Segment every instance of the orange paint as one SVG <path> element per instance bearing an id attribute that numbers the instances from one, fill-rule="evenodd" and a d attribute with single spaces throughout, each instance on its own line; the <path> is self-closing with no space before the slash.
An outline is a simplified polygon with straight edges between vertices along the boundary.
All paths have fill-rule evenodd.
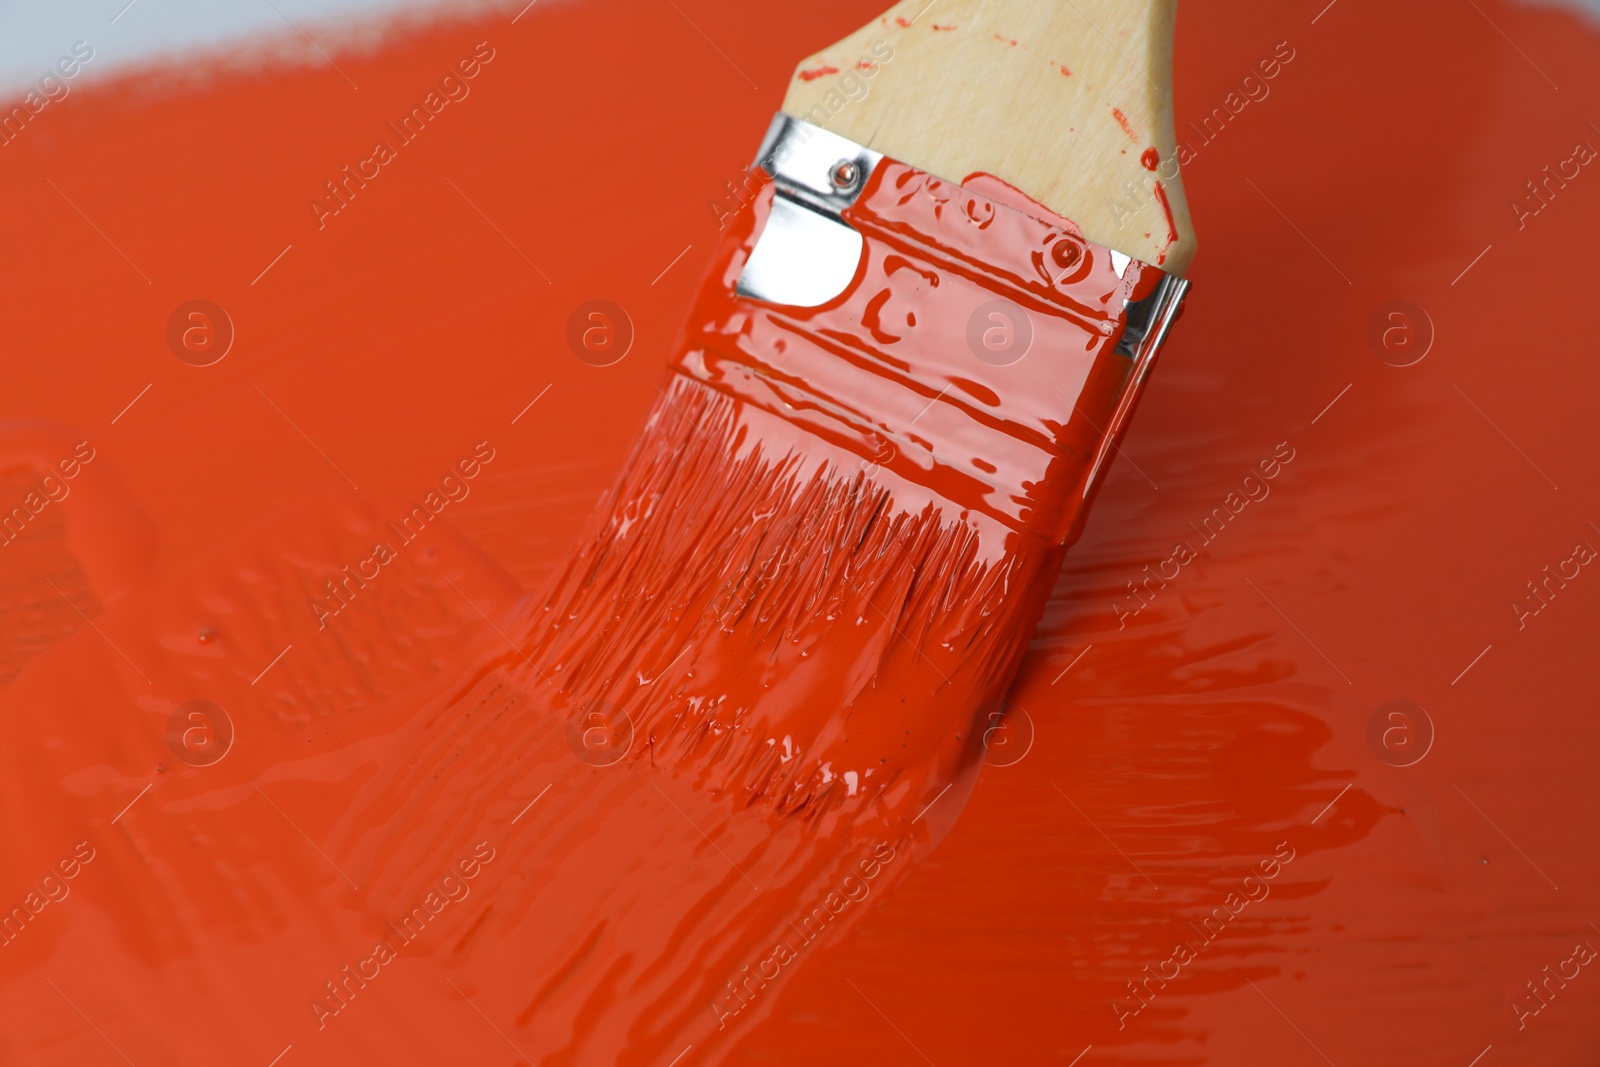
<path id="1" fill-rule="evenodd" d="M 1507 201 L 1586 129 L 1580 103 L 1600 92 L 1600 43 L 1568 14 L 1483 0 L 1486 14 L 1562 85 L 1558 94 L 1485 26 L 1436 43 L 1460 13 L 1441 1 L 1284 23 L 1276 6 L 1231 0 L 1179 26 L 1177 119 L 1254 59 L 1243 30 L 1281 24 L 1304 59 L 1183 175 L 1202 233 L 1196 293 L 1048 596 L 1021 579 L 1054 568 L 1037 528 L 1066 471 L 1031 464 L 1054 434 L 1087 434 L 1053 390 L 1007 385 L 999 367 L 959 371 L 965 340 L 901 351 L 872 332 L 950 331 L 952 309 L 891 258 L 894 222 L 923 233 L 925 202 L 896 203 L 893 169 L 859 211 L 876 244 L 846 312 L 741 313 L 710 295 L 685 325 L 698 271 L 725 279 L 766 202 L 706 204 L 743 167 L 775 104 L 707 50 L 683 83 L 683 51 L 704 43 L 669 7 L 618 0 L 455 24 L 335 59 L 360 92 L 324 64 L 181 84 L 82 84 L 1 151 L 5 216 L 8 419 L 0 445 L 0 514 L 29 514 L 6 544 L 0 894 L 12 922 L 0 947 L 6 1059 L 21 1064 L 122 1062 L 300 1064 L 839 1062 L 1072 1063 L 1284 1063 L 1466 1064 L 1579 1062 L 1600 1040 L 1590 968 L 1540 1000 L 1526 986 L 1577 960 L 1597 891 L 1592 588 L 1553 569 L 1595 545 L 1594 392 L 1583 269 L 1555 269 L 1600 215 L 1578 180 L 1520 229 Z M 963 505 L 971 541 L 913 512 L 871 568 L 813 553 L 870 498 L 780 513 L 819 530 L 788 554 L 735 522 L 709 541 L 649 510 L 710 498 L 653 493 L 676 456 L 706 479 L 724 443 L 751 476 L 725 494 L 727 508 L 815 483 L 774 457 L 798 433 L 832 435 L 817 451 L 868 482 Z M 307 203 L 482 40 L 497 58 L 321 231 Z M 825 3 L 767 25 L 707 27 L 758 85 L 784 85 L 798 39 L 833 40 L 877 14 L 872 5 Z M 806 645 L 832 610 L 895 684 L 942 687 L 901 720 L 891 688 L 861 689 L 850 716 Z M 197 297 L 227 308 L 237 339 L 220 363 L 191 367 L 166 350 L 168 315 Z M 567 318 L 598 295 L 626 307 L 636 337 L 620 363 L 595 368 L 567 351 Z M 1438 345 L 1410 367 L 1374 356 L 1365 329 L 1397 295 L 1427 309 Z M 236 737 L 219 763 L 184 763 L 167 741 L 174 710 L 200 699 L 226 710 Z M 1368 721 L 1395 698 L 1426 708 L 1438 736 L 1412 767 L 1379 758 L 1393 720 Z M 598 689 L 636 711 L 634 759 L 599 767 L 620 728 L 575 705 Z M 648 411 L 680 451 L 641 456 L 586 528 Z M 870 814 L 851 808 L 842 769 L 909 783 Z M 1013 561 L 1017 598 L 962 583 L 982 559 Z M 1006 635 L 981 671 L 944 646 L 968 634 Z M 944 293 L 991 230 L 934 257 Z M 1019 653 L 1005 717 L 971 716 Z M 1062 376 L 1098 358 L 1052 331 L 1048 351 Z M 729 629 L 673 662 L 713 600 Z M 898 572 L 914 545 L 946 545 L 939 572 Z M 757 730 L 786 724 L 791 747 L 763 760 Z M 640 34 L 578 51 L 622 16 Z M 872 412 L 909 430 L 850 438 Z M 819 387 L 831 374 L 882 385 L 871 394 Z M 1383 336 L 1420 337 L 1421 322 L 1378 319 Z M 679 717 L 656 689 L 707 698 Z M 1307 122 L 1314 101 L 1359 121 Z M 736 558 L 753 561 L 742 583 L 715 581 Z M 717 680 L 756 703 L 713 703 Z M 948 588 L 950 611 L 917 610 Z"/>
<path id="2" fill-rule="evenodd" d="M 829 65 L 807 70 L 803 70 L 797 71 L 797 76 L 803 81 L 811 81 L 827 75 L 836 74 L 840 72 L 839 68 Z"/>
<path id="3" fill-rule="evenodd" d="M 1138 140 L 1125 114 L 1118 108 L 1113 107 L 1112 112 L 1115 119 L 1118 124 L 1131 141 L 1137 144 Z"/>
<path id="4" fill-rule="evenodd" d="M 1165 249 L 1169 249 L 1179 239 L 1170 205 L 1164 188 L 1158 180 L 1153 187 L 1153 193 L 1161 207 L 1167 226 L 1167 237 L 1165 246 L 1157 258 L 1157 265 L 1164 263 L 1166 256 Z"/>

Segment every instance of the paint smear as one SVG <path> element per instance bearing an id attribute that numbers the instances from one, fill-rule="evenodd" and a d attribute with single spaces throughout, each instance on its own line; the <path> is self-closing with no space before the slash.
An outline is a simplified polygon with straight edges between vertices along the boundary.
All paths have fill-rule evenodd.
<path id="1" fill-rule="evenodd" d="M 1113 107 L 1112 112 L 1116 121 L 1128 138 L 1136 144 L 1138 143 L 1138 139 L 1133 130 L 1126 116 L 1119 108 Z"/>

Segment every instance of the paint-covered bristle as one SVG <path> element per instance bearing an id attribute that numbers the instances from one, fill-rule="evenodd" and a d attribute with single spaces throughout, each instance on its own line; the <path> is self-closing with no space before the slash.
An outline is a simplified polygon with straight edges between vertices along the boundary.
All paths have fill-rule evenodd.
<path id="1" fill-rule="evenodd" d="M 626 713 L 641 753 L 657 763 L 697 762 L 712 788 L 747 791 L 785 809 L 877 795 L 914 768 L 919 779 L 906 803 L 917 801 L 934 777 L 953 774 L 972 710 L 1003 692 L 1025 643 L 1055 559 L 1054 546 L 920 495 L 902 479 L 761 410 L 681 376 L 669 383 L 599 525 L 574 555 L 554 594 L 530 621 L 528 654 L 542 673 L 570 695 L 569 711 L 582 716 L 597 701 L 608 717 Z"/>
<path id="2" fill-rule="evenodd" d="M 796 309 L 735 297 L 732 286 L 764 222 L 770 190 L 726 234 L 645 431 L 581 544 L 520 642 L 541 684 L 554 686 L 568 715 L 629 723 L 636 758 L 695 768 L 703 784 L 784 810 L 820 812 L 875 799 L 907 820 L 970 760 L 976 715 L 999 706 L 1084 504 L 1086 486 L 1133 378 L 1134 361 L 1116 351 L 1128 301 L 1145 295 L 1157 274 L 1085 242 L 1068 224 L 886 161 L 849 217 L 865 236 L 864 260 L 846 294 L 819 309 Z"/>

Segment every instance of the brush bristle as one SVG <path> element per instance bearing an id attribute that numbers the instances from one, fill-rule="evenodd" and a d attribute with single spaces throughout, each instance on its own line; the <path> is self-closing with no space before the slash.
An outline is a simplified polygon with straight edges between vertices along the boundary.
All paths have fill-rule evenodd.
<path id="1" fill-rule="evenodd" d="M 866 245 L 854 282 L 840 298 L 817 309 L 786 308 L 736 297 L 733 285 L 768 215 L 770 185 L 735 219 L 712 263 L 664 387 L 627 464 L 550 594 L 523 631 L 522 648 L 557 709 L 578 721 L 622 722 L 634 758 L 693 771 L 703 787 L 787 812 L 816 814 L 873 801 L 906 817 L 971 763 L 984 714 L 999 708 L 1082 510 L 1094 463 L 1131 383 L 1131 361 L 1115 352 L 1128 302 L 1154 286 L 1155 268 L 1117 269 L 1108 251 L 1084 242 L 1072 224 L 884 160 L 848 216 Z M 1012 353 L 986 351 L 975 341 L 995 316 L 1031 340 Z"/>
<path id="2" fill-rule="evenodd" d="M 676 375 L 662 394 L 619 481 L 540 612 L 531 619 L 528 656 L 576 714 L 597 703 L 631 720 L 638 757 L 660 764 L 697 766 L 707 786 L 792 811 L 884 793 L 906 769 L 951 761 L 969 738 L 973 709 L 998 699 L 1016 666 L 1057 560 L 1051 545 L 1022 543 L 1002 526 L 929 501 L 909 510 L 900 501 L 899 478 L 815 438 L 799 447 L 773 416 Z"/>

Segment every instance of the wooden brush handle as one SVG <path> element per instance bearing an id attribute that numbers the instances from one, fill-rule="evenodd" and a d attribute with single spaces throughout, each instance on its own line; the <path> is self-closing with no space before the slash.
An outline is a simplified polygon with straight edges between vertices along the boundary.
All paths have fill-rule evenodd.
<path id="1" fill-rule="evenodd" d="M 903 0 L 876 21 L 800 63 L 784 99 L 784 111 L 940 177 L 958 182 L 977 172 L 993 174 L 1078 224 L 1088 239 L 1180 275 L 1194 255 L 1195 244 L 1177 161 L 1171 101 L 1171 53 L 1177 0 Z"/>

